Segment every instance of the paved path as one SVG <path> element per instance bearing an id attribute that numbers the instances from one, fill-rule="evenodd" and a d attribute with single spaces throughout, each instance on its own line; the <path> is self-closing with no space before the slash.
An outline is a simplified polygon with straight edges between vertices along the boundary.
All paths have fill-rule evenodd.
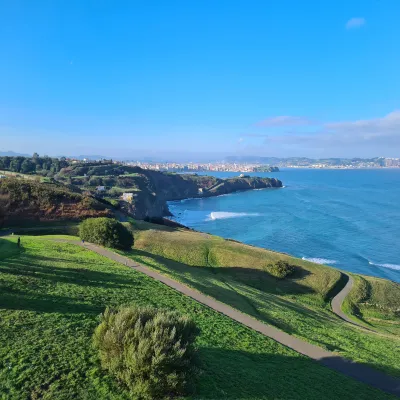
<path id="1" fill-rule="evenodd" d="M 132 268 L 150 277 L 211 308 L 250 328 L 257 331 L 270 338 L 298 352 L 315 360 L 321 364 L 362 382 L 382 390 L 400 397 L 400 380 L 364 365 L 358 364 L 343 358 L 334 353 L 328 351 L 292 336 L 272 326 L 267 325 L 227 305 L 186 286 L 155 271 L 141 265 L 128 258 L 117 254 L 102 247 L 87 243 L 83 244 L 75 240 L 59 239 L 55 239 L 56 241 L 73 244 L 86 248 L 112 260 Z M 348 292 L 351 288 L 351 283 L 350 286 L 346 285 L 344 289 Z M 343 299 L 347 293 L 344 291 Z M 341 297 L 339 297 L 338 302 L 340 302 Z"/>
<path id="2" fill-rule="evenodd" d="M 331 301 L 332 311 L 338 316 L 342 319 L 351 324 L 371 332 L 378 333 L 374 330 L 363 325 L 352 319 L 342 311 L 342 305 L 345 299 L 350 292 L 353 287 L 354 283 L 353 278 L 349 275 L 342 272 L 342 274 L 346 276 L 348 280 L 345 286 Z"/>
<path id="3" fill-rule="evenodd" d="M 363 326 L 358 324 L 349 318 L 342 310 L 342 305 L 344 301 L 344 300 L 351 290 L 353 286 L 354 282 L 352 277 L 346 274 L 343 274 L 348 277 L 348 280 L 345 286 L 331 301 L 332 311 L 342 319 L 352 324 Z"/>

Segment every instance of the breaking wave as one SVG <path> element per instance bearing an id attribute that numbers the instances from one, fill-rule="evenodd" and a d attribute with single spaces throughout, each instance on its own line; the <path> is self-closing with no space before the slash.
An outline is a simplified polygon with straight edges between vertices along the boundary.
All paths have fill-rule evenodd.
<path id="1" fill-rule="evenodd" d="M 312 258 L 302 257 L 303 260 L 319 264 L 336 264 L 339 262 L 335 260 L 326 259 L 322 258 L 315 257 L 317 258 Z"/>
<path id="2" fill-rule="evenodd" d="M 385 264 L 374 263 L 370 261 L 369 260 L 369 264 L 372 265 L 395 270 L 399 270 L 400 272 L 400 265 L 394 264 L 385 263 Z"/>
<path id="3" fill-rule="evenodd" d="M 211 212 L 208 216 L 208 220 L 228 219 L 229 218 L 249 217 L 254 217 L 261 216 L 261 214 L 257 213 L 245 213 L 225 212 Z"/>

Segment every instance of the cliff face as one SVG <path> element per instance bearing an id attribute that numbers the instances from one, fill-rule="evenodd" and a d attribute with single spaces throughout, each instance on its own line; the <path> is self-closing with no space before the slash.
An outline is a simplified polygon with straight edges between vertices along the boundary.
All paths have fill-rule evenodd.
<path id="1" fill-rule="evenodd" d="M 282 187 L 282 182 L 274 178 L 244 177 L 239 177 L 227 179 L 221 179 L 209 176 L 164 173 L 137 168 L 136 173 L 146 177 L 147 185 L 139 192 L 135 194 L 132 203 L 121 202 L 121 207 L 135 218 L 139 219 L 159 217 L 171 215 L 167 205 L 167 201 L 179 200 L 187 198 L 208 197 L 232 193 L 245 190 L 268 188 L 277 188 Z"/>
<path id="2" fill-rule="evenodd" d="M 101 195 L 115 200 L 120 199 L 123 193 L 130 193 L 133 201 L 120 201 L 120 208 L 136 219 L 157 218 L 170 215 L 166 201 L 179 200 L 188 198 L 216 196 L 246 190 L 278 187 L 282 187 L 282 182 L 276 179 L 245 176 L 226 179 L 193 174 L 183 174 L 169 173 L 143 169 L 139 167 L 108 163 L 93 163 L 73 166 L 60 170 L 59 179 L 65 181 L 89 191 L 96 192 L 96 186 L 104 186 L 107 190 Z"/>

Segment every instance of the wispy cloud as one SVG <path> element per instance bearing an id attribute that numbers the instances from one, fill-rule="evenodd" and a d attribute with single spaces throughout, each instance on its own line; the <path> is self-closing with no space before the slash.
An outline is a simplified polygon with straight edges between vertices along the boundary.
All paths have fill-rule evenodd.
<path id="1" fill-rule="evenodd" d="M 251 137 L 261 139 L 257 146 L 258 152 L 262 149 L 274 149 L 286 155 L 290 154 L 301 155 L 312 155 L 316 157 L 325 156 L 361 156 L 365 157 L 379 156 L 398 157 L 400 153 L 400 110 L 396 110 L 386 115 L 381 117 L 360 120 L 338 121 L 317 124 L 312 132 L 306 132 L 300 127 L 293 127 L 291 131 L 264 133 L 251 133 L 243 134 L 242 137 Z"/>
<path id="2" fill-rule="evenodd" d="M 265 127 L 280 127 L 298 125 L 308 125 L 312 123 L 312 121 L 308 119 L 303 117 L 289 116 L 274 116 L 276 117 L 271 117 L 256 123 L 256 126 Z"/>
<path id="3" fill-rule="evenodd" d="M 396 135 L 400 137 L 400 110 L 396 110 L 383 117 L 363 120 L 349 121 L 328 123 L 323 126 L 328 130 L 340 133 L 344 133 L 356 135 L 362 135 L 365 137 L 377 136 Z"/>
<path id="4" fill-rule="evenodd" d="M 357 18 L 352 18 L 347 21 L 346 25 L 346 29 L 350 29 L 359 28 L 365 24 L 366 22 L 364 18 L 360 17 L 355 17 Z"/>

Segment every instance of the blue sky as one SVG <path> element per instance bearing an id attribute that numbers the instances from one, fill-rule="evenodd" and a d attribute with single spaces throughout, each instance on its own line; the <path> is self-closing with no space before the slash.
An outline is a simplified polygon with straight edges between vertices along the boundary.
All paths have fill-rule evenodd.
<path id="1" fill-rule="evenodd" d="M 400 2 L 396 0 L 268 1 L 74 1 L 34 1 L 0 0 L 0 47 L 3 57 L 0 66 L 0 150 L 56 155 L 100 154 L 116 157 L 155 156 L 197 158 L 217 158 L 226 155 L 245 154 L 268 156 L 400 156 L 400 23 Z"/>

